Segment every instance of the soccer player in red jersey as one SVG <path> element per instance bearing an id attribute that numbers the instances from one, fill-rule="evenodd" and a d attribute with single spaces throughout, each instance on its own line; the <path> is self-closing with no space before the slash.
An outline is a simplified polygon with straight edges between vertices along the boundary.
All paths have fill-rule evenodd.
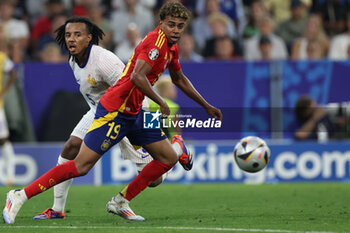
<path id="1" fill-rule="evenodd" d="M 142 191 L 153 181 L 171 169 L 178 162 L 178 157 L 164 133 L 159 129 L 144 129 L 143 124 L 143 118 L 144 112 L 141 108 L 145 95 L 159 104 L 162 117 L 166 117 L 170 112 L 169 108 L 164 99 L 153 90 L 152 86 L 163 72 L 168 68 L 173 83 L 192 99 L 201 105 L 209 115 L 222 121 L 221 111 L 208 103 L 196 90 L 182 71 L 178 59 L 179 55 L 177 43 L 183 33 L 190 15 L 188 10 L 179 2 L 169 2 L 161 7 L 159 25 L 154 31 L 150 32 L 136 48 L 133 55 L 126 66 L 121 77 L 115 86 L 109 88 L 102 97 L 96 110 L 95 119 L 86 136 L 77 157 L 73 160 L 55 167 L 43 175 L 27 187 L 21 190 L 13 190 L 8 193 L 3 215 L 5 222 L 9 224 L 14 223 L 17 214 L 25 201 L 59 183 L 71 178 L 85 175 L 106 151 L 126 136 L 133 145 L 142 146 L 155 159 L 147 164 L 135 179 L 118 194 L 107 203 L 107 210 L 129 220 L 136 220 L 141 221 L 145 219 L 135 214 L 129 207 L 129 202 Z"/>

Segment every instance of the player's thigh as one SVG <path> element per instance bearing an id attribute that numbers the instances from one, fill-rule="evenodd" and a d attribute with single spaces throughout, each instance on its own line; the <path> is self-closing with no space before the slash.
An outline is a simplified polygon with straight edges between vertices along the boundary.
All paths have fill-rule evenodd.
<path id="1" fill-rule="evenodd" d="M 101 157 L 102 155 L 95 152 L 85 145 L 83 141 L 80 150 L 77 156 L 74 160 L 75 165 L 79 174 L 82 176 L 87 174 L 95 164 Z"/>
<path id="2" fill-rule="evenodd" d="M 71 160 L 75 158 L 79 152 L 82 141 L 86 134 L 94 119 L 94 114 L 95 110 L 94 109 L 90 109 L 82 118 L 73 130 L 70 137 L 66 142 L 63 147 L 61 154 L 62 157 Z"/>
<path id="3" fill-rule="evenodd" d="M 102 155 L 107 151 L 114 145 L 120 141 L 123 137 L 129 133 L 135 121 L 136 117 L 124 114 L 117 112 L 108 112 L 100 103 L 96 110 L 95 118 L 84 138 L 84 143 L 92 150 L 101 155 Z"/>
<path id="4" fill-rule="evenodd" d="M 169 165 L 174 165 L 178 162 L 178 157 L 172 147 L 167 138 L 162 140 L 158 141 L 145 145 L 143 145 L 143 147 L 154 159 Z"/>

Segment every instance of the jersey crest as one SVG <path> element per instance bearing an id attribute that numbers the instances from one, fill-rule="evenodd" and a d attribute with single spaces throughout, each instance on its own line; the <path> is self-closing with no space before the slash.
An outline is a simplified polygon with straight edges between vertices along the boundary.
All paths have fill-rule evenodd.
<path id="1" fill-rule="evenodd" d="M 156 60 L 158 58 L 159 54 L 159 53 L 158 49 L 154 48 L 150 50 L 148 55 L 150 60 Z"/>
<path id="2" fill-rule="evenodd" d="M 97 85 L 96 84 L 96 80 L 92 77 L 92 79 L 90 73 L 88 76 L 88 82 L 93 86 Z"/>

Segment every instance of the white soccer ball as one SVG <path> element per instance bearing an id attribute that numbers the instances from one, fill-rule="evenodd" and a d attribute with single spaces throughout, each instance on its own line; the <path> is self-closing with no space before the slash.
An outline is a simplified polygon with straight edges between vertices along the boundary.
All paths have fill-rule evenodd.
<path id="1" fill-rule="evenodd" d="M 270 150 L 265 141 L 259 137 L 253 136 L 249 136 L 240 140 L 236 145 L 233 152 L 234 158 L 239 168 L 247 172 L 254 173 L 259 171 L 266 167 L 270 160 Z"/>

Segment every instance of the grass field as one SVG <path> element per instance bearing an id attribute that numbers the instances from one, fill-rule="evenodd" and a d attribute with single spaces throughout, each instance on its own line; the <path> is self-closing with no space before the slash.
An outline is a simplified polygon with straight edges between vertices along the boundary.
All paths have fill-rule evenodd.
<path id="1" fill-rule="evenodd" d="M 164 184 L 154 189 L 149 188 L 132 201 L 131 207 L 136 213 L 146 217 L 146 222 L 131 222 L 106 212 L 105 204 L 115 193 L 121 190 L 122 186 L 103 186 L 99 187 L 85 186 L 72 186 L 68 200 L 65 220 L 32 220 L 33 216 L 52 205 L 52 190 L 35 197 L 26 203 L 18 214 L 15 225 L 0 224 L 0 232 L 36 233 L 47 232 L 81 232 L 106 233 L 110 232 L 127 233 L 173 233 L 177 232 L 196 233 L 221 232 L 350 232 L 350 185 L 343 183 L 308 183 L 298 184 L 283 184 L 246 185 L 238 184 L 205 184 L 183 185 Z M 10 188 L 0 187 L 0 202 L 4 204 L 6 193 Z"/>

